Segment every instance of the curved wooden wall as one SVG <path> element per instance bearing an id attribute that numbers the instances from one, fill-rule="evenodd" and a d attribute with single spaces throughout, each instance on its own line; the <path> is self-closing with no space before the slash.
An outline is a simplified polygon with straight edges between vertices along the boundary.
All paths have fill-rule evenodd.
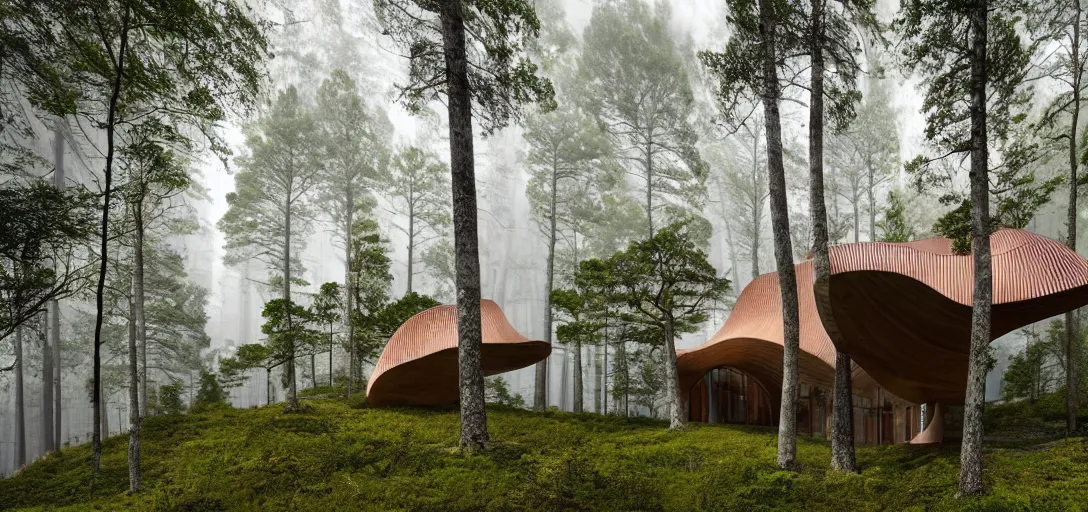
<path id="1" fill-rule="evenodd" d="M 424 311 L 407 320 L 391 337 L 378 361 L 367 385 L 367 400 L 371 406 L 405 405 L 442 405 L 458 403 L 457 315 L 455 305 L 442 305 Z M 525 338 L 513 328 L 497 304 L 491 300 L 483 299 L 481 305 L 482 335 L 483 339 L 482 360 L 485 376 L 503 373 L 531 365 L 547 357 L 551 352 L 550 344 Z"/>

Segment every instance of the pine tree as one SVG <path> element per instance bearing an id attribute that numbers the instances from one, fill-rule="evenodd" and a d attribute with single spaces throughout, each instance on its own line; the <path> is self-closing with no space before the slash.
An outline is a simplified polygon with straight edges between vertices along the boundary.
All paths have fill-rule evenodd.
<path id="1" fill-rule="evenodd" d="M 480 280 L 472 122 L 474 117 L 487 135 L 519 116 L 523 103 L 538 103 L 552 108 L 554 92 L 549 81 L 536 76 L 536 66 L 525 57 L 524 41 L 538 36 L 539 23 L 532 5 L 525 0 L 514 0 L 497 4 L 468 0 L 450 0 L 438 4 L 416 0 L 375 0 L 375 7 L 385 31 L 402 47 L 410 50 L 409 82 L 400 86 L 402 99 L 412 111 L 419 112 L 425 103 L 444 96 L 448 107 L 457 280 L 458 347 L 461 417 L 461 448 L 479 450 L 488 442 L 481 357 Z"/>
<path id="2" fill-rule="evenodd" d="M 552 292 L 555 288 L 557 245 L 564 228 L 577 220 L 579 202 L 587 197 L 580 185 L 592 181 L 594 173 L 604 158 L 610 154 L 610 145 L 606 135 L 591 119 L 574 106 L 567 105 L 552 112 L 529 117 L 525 137 L 530 147 L 527 161 L 530 177 L 526 192 L 532 212 L 547 246 L 546 264 L 544 341 L 550 344 L 552 340 L 553 324 Z M 534 409 L 543 410 L 546 404 L 547 359 L 537 363 Z"/>
<path id="3" fill-rule="evenodd" d="M 416 263 L 427 264 L 422 255 L 430 244 L 447 236 L 450 225 L 450 203 L 448 193 L 449 187 L 448 183 L 449 169 L 432 153 L 414 146 L 409 146 L 401 149 L 393 160 L 388 173 L 382 179 L 382 188 L 393 204 L 393 213 L 407 217 L 405 224 L 393 223 L 394 227 L 402 232 L 407 238 L 407 276 L 406 295 L 414 291 L 414 277 L 418 272 Z"/>
<path id="4" fill-rule="evenodd" d="M 227 239 L 225 262 L 236 265 L 252 258 L 264 262 L 273 273 L 272 283 L 280 287 L 281 299 L 293 305 L 291 285 L 299 281 L 303 271 L 298 255 L 305 243 L 304 234 L 313 217 L 311 208 L 313 191 L 320 178 L 321 167 L 317 160 L 320 137 L 312 113 L 302 103 L 295 88 L 290 87 L 285 91 L 281 91 L 271 109 L 254 125 L 246 142 L 251 154 L 239 160 L 243 170 L 235 175 L 235 191 L 227 195 L 228 210 L 218 224 Z M 286 412 L 298 411 L 297 388 L 294 357 L 286 359 L 285 373 L 288 392 Z M 291 320 L 295 308 L 283 308 L 284 331 L 293 332 Z M 286 343 L 291 343 L 294 337 L 283 337 Z M 285 354 L 295 353 L 286 347 Z"/>
<path id="5" fill-rule="evenodd" d="M 785 167 L 779 106 L 782 95 L 782 84 L 779 78 L 779 70 L 792 63 L 785 56 L 801 53 L 800 42 L 788 34 L 800 33 L 799 20 L 803 19 L 792 2 L 777 0 L 734 0 L 729 2 L 731 14 L 729 19 L 736 32 L 723 53 L 701 52 L 700 58 L 719 82 L 718 95 L 726 117 L 734 119 L 743 112 L 732 110 L 739 102 L 760 98 L 765 126 L 772 225 L 779 282 L 782 297 L 784 342 L 782 396 L 779 420 L 778 467 L 793 470 L 796 466 L 796 418 L 798 387 L 797 360 L 799 349 L 799 325 L 796 284 L 786 190 Z"/>
<path id="6" fill-rule="evenodd" d="M 946 155 L 970 154 L 970 197 L 938 222 L 937 230 L 954 235 L 957 240 L 954 249 L 966 253 L 969 239 L 974 262 L 974 284 L 970 350 L 964 419 L 959 496 L 982 493 L 982 417 L 991 330 L 992 284 L 990 237 L 993 226 L 1004 224 L 1002 217 L 1038 207 L 1038 195 L 1025 207 L 1000 201 L 995 219 L 991 220 L 989 155 L 991 142 L 1004 142 L 1015 124 L 1024 120 L 1016 111 L 1028 98 L 1022 89 L 1028 58 L 1017 29 L 1017 12 L 1021 6 L 1015 1 L 983 0 L 962 3 L 916 0 L 904 5 L 896 24 L 904 41 L 902 47 L 907 66 L 924 78 L 927 142 Z M 919 157 L 907 166 L 920 182 L 931 178 L 936 160 Z M 996 181 L 1002 183 L 1019 169 L 1007 162 Z"/>
<path id="7" fill-rule="evenodd" d="M 691 122 L 694 113 L 695 103 L 689 77 L 669 27 L 670 15 L 667 4 L 659 3 L 655 8 L 639 0 L 624 0 L 619 2 L 597 4 L 583 36 L 584 47 L 579 67 L 581 82 L 579 96 L 587 111 L 603 122 L 614 139 L 618 156 L 628 162 L 627 171 L 638 180 L 643 188 L 643 205 L 646 222 L 644 238 L 655 234 L 655 214 L 666 213 L 665 225 L 685 218 L 691 209 L 698 210 L 705 199 L 706 165 L 696 149 L 697 133 Z M 671 204 L 673 212 L 662 212 Z"/>
<path id="8" fill-rule="evenodd" d="M 388 168 L 389 150 L 392 127 L 385 113 L 379 108 L 368 108 L 361 96 L 356 83 L 347 72 L 337 69 L 321 85 L 317 93 L 317 126 L 323 141 L 321 160 L 323 164 L 319 187 L 319 202 L 329 206 L 328 211 L 336 227 L 335 238 L 344 246 L 345 274 L 344 286 L 348 287 L 353 243 L 352 236 L 355 221 L 372 210 L 374 202 L 369 191 Z M 355 307 L 353 294 L 345 293 L 344 322 L 347 328 L 346 345 L 354 345 L 354 325 L 351 321 Z M 346 391 L 349 399 L 352 392 L 350 385 Z"/>

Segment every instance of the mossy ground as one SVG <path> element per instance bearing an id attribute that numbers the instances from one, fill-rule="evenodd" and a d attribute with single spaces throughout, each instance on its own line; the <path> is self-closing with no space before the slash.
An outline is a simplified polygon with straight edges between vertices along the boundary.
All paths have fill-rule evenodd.
<path id="1" fill-rule="evenodd" d="M 989 447 L 985 458 L 987 495 L 966 501 L 954 498 L 959 464 L 958 447 L 862 446 L 857 451 L 862 474 L 847 475 L 828 472 L 829 446 L 826 441 L 801 438 L 798 449 L 802 470 L 794 474 L 775 469 L 776 436 L 773 429 L 696 425 L 684 432 L 669 432 L 661 421 L 488 408 L 492 446 L 482 454 L 470 455 L 457 451 L 458 417 L 456 412 L 348 407 L 341 399 L 309 400 L 312 411 L 286 416 L 278 405 L 249 410 L 215 409 L 194 415 L 150 417 L 144 422 L 144 493 L 127 494 L 126 438 L 118 435 L 105 441 L 101 474 L 91 475 L 89 445 L 65 449 L 29 466 L 18 475 L 0 481 L 0 509 L 75 510 L 443 510 L 837 510 L 1084 510 L 1088 505 L 1088 439 L 1076 438 L 1040 448 L 1014 444 Z"/>

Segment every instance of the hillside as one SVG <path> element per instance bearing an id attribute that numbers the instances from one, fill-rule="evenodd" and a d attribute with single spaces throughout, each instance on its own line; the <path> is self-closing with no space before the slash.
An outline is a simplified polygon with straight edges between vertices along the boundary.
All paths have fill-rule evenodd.
<path id="1" fill-rule="evenodd" d="M 562 413 L 539 413 L 501 408 L 488 410 L 494 444 L 483 455 L 466 455 L 456 451 L 458 414 L 423 410 L 351 408 L 341 400 L 311 400 L 312 412 L 283 416 L 280 405 L 248 410 L 222 409 L 194 415 L 150 417 L 145 421 L 144 464 L 146 491 L 138 496 L 127 496 L 126 438 L 118 435 L 105 441 L 102 472 L 96 479 L 90 472 L 90 446 L 70 447 L 32 465 L 18 475 L 0 481 L 0 509 L 57 510 L 414 510 L 877 510 L 1077 510 L 1088 502 L 1088 441 L 1084 438 L 1033 446 L 1007 444 L 991 446 L 985 457 L 988 496 L 965 502 L 954 499 L 958 469 L 958 447 L 859 446 L 860 476 L 826 472 L 830 446 L 824 441 L 801 438 L 798 452 L 804 470 L 796 475 L 775 469 L 775 432 L 769 429 L 701 425 L 684 432 L 668 432 L 662 422 Z"/>

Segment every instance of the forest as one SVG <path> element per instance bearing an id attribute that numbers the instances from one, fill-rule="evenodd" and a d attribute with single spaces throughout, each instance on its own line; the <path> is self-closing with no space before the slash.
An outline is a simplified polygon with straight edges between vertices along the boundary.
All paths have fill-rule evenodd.
<path id="1" fill-rule="evenodd" d="M 1088 164 L 1088 137 L 1081 114 L 1088 58 L 1086 2 L 1079 0 L 371 0 L 0 0 L 0 486 L 0 507 L 151 509 L 317 508 L 408 509 L 794 509 L 816 492 L 818 509 L 993 506 L 997 509 L 1065 509 L 1079 502 L 1074 475 L 1087 469 L 1088 329 L 1079 304 L 999 336 L 991 235 L 1006 229 L 1038 233 L 1081 255 L 1080 165 Z M 970 262 L 968 376 L 955 441 L 936 447 L 869 447 L 857 442 L 856 361 L 834 346 L 826 437 L 814 439 L 801 402 L 804 322 L 795 264 L 810 262 L 816 287 L 832 281 L 835 246 L 949 238 L 952 255 Z M 707 425 L 695 420 L 677 356 L 711 338 L 732 315 L 744 290 L 771 271 L 780 292 L 781 360 L 770 400 L 775 426 Z M 401 326 L 441 305 L 456 305 L 457 403 L 438 408 L 368 407 L 368 384 Z M 482 317 L 481 299 L 494 300 L 517 332 L 550 346 L 549 356 L 502 376 L 485 369 L 490 321 Z M 202 449 L 170 439 L 239 449 L 238 473 L 223 473 Z M 1057 475 L 1030 493 L 1016 483 L 1034 463 Z M 624 501 L 626 490 L 653 489 L 645 502 Z M 292 486 L 325 496 L 309 501 L 285 494 Z M 283 457 L 293 458 L 294 481 L 281 474 Z M 270 473 L 266 490 L 228 491 L 250 486 Z M 473 495 L 493 479 L 504 490 Z M 83 481 L 93 489 L 62 496 Z M 906 431 L 927 426 L 925 412 Z"/>

